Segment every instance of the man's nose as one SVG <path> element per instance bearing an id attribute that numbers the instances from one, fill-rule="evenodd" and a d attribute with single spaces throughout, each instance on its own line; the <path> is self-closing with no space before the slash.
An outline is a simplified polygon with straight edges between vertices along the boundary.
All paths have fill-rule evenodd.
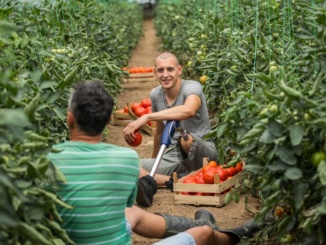
<path id="1" fill-rule="evenodd" d="M 165 77 L 169 75 L 168 71 L 169 70 L 165 69 L 163 71 L 163 76 Z"/>

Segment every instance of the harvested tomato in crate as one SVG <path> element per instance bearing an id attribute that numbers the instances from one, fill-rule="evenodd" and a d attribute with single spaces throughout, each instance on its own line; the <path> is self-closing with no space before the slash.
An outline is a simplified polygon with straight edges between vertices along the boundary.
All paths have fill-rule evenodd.
<path id="1" fill-rule="evenodd" d="M 224 201 L 226 194 L 240 182 L 247 177 L 246 173 L 243 171 L 245 163 L 240 161 L 235 167 L 225 168 L 213 161 L 209 161 L 208 158 L 203 158 L 203 168 L 193 172 L 186 176 L 178 180 L 175 172 L 173 176 L 174 180 L 173 188 L 175 204 L 190 204 L 198 206 L 199 205 L 207 205 L 221 207 L 224 205 Z"/>

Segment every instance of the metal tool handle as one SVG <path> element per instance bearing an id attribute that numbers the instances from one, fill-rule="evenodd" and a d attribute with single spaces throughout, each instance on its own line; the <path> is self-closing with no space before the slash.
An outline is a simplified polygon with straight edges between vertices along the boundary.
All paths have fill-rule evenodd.
<path id="1" fill-rule="evenodd" d="M 169 120 L 166 124 L 164 130 L 162 134 L 160 144 L 161 142 L 161 146 L 158 153 L 153 166 L 150 172 L 150 177 L 154 177 L 155 174 L 160 163 L 166 148 L 168 148 L 170 145 L 176 129 L 186 141 L 188 138 L 187 132 L 183 129 L 182 129 L 180 124 L 179 121 Z"/>

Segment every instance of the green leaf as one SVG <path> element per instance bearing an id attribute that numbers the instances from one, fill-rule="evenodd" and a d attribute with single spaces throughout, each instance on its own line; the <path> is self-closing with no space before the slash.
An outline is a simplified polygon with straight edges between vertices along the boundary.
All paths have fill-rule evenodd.
<path id="1" fill-rule="evenodd" d="M 227 127 L 227 123 L 222 123 L 218 125 L 217 128 L 217 132 L 216 136 L 219 137 L 221 137 L 222 136 L 224 132 Z"/>
<path id="2" fill-rule="evenodd" d="M 266 129 L 261 136 L 259 140 L 259 142 L 266 144 L 268 144 L 273 143 L 275 138 L 272 133 L 271 133 L 269 129 Z"/>
<path id="3" fill-rule="evenodd" d="M 278 171 L 284 171 L 286 168 L 286 164 L 283 162 L 279 160 L 274 160 L 272 164 L 267 166 L 269 170 L 270 168 L 270 170 L 275 172 Z"/>
<path id="4" fill-rule="evenodd" d="M 35 84 L 39 81 L 42 76 L 43 72 L 43 71 L 42 69 L 38 69 L 36 70 L 32 72 L 31 72 L 30 76 L 31 74 L 31 78 Z"/>
<path id="5" fill-rule="evenodd" d="M 293 168 L 288 168 L 284 174 L 284 176 L 288 179 L 295 180 L 300 179 L 303 175 L 302 171 L 300 171 L 302 170 L 296 167 L 291 167 Z"/>
<path id="6" fill-rule="evenodd" d="M 284 146 L 277 146 L 275 153 L 278 157 L 279 156 L 282 161 L 290 165 L 295 165 L 297 163 L 297 159 L 294 155 L 294 153 L 293 151 L 289 149 Z"/>
<path id="7" fill-rule="evenodd" d="M 17 229 L 22 235 L 24 237 L 29 240 L 35 244 L 42 245 L 51 245 L 51 242 L 47 240 L 44 236 L 33 227 L 32 226 L 28 224 L 23 222 L 19 222 L 19 225 Z"/>
<path id="8" fill-rule="evenodd" d="M 281 137 L 283 134 L 284 129 L 283 125 L 279 123 L 274 120 L 270 119 L 267 125 L 268 130 L 269 128 L 270 133 L 271 133 L 276 137 Z"/>
<path id="9" fill-rule="evenodd" d="M 263 172 L 264 168 L 264 167 L 257 165 L 250 164 L 246 164 L 245 169 L 246 170 L 253 173 L 257 174 L 261 174 Z"/>
<path id="10" fill-rule="evenodd" d="M 4 228 L 10 227 L 11 228 L 17 227 L 18 224 L 17 219 L 15 216 L 10 215 L 10 213 L 2 208 L 1 207 L 0 214 L 1 226 L 2 230 Z"/>
<path id="11" fill-rule="evenodd" d="M 295 146 L 300 144 L 303 138 L 304 134 L 304 129 L 301 127 L 297 125 L 293 124 L 292 126 L 291 124 L 289 128 L 290 132 L 290 137 L 292 145 Z"/>
<path id="12" fill-rule="evenodd" d="M 54 87 L 54 89 L 57 85 L 57 82 L 53 81 L 44 81 L 40 84 L 39 89 L 41 90 L 50 88 Z M 47 102 L 49 103 L 48 100 Z"/>
<path id="13" fill-rule="evenodd" d="M 298 210 L 302 204 L 304 200 L 304 196 L 305 196 L 309 187 L 310 186 L 306 183 L 301 182 L 297 182 L 292 185 L 292 190 L 294 202 L 294 204 Z"/>
<path id="14" fill-rule="evenodd" d="M 319 164 L 317 170 L 320 180 L 323 186 L 325 186 L 326 184 L 326 161 L 324 160 L 322 160 Z"/>

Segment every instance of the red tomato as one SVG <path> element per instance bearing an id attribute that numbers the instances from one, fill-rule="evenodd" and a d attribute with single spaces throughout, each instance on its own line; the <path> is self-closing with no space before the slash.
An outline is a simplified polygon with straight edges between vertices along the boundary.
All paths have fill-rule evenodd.
<path id="1" fill-rule="evenodd" d="M 202 169 L 203 174 L 204 173 L 212 168 L 211 166 L 207 165 L 205 165 Z"/>
<path id="2" fill-rule="evenodd" d="M 135 112 L 135 109 L 141 106 L 141 103 L 136 103 L 138 102 L 134 103 L 131 105 L 131 108 L 132 112 Z"/>
<path id="3" fill-rule="evenodd" d="M 224 168 L 224 170 L 227 175 L 227 177 L 231 177 L 233 174 L 233 172 L 231 168 Z"/>
<path id="4" fill-rule="evenodd" d="M 242 163 L 240 162 L 238 163 L 237 163 L 235 168 L 237 172 L 238 173 L 242 171 L 243 167 L 242 168 Z"/>
<path id="5" fill-rule="evenodd" d="M 145 98 L 141 101 L 141 105 L 145 108 L 149 107 L 150 105 L 151 107 L 151 100 L 149 99 L 145 99 Z"/>
<path id="6" fill-rule="evenodd" d="M 216 168 L 212 168 L 208 170 L 204 173 L 203 177 L 205 184 L 213 184 L 214 182 L 214 175 L 218 174 L 217 173 L 217 169 Z"/>
<path id="7" fill-rule="evenodd" d="M 195 176 L 191 176 L 187 177 L 186 179 L 184 179 L 183 183 L 188 184 L 195 184 Z"/>
<path id="8" fill-rule="evenodd" d="M 237 173 L 237 171 L 235 167 L 233 166 L 232 165 L 231 169 L 233 173 L 232 176 L 236 175 Z"/>
<path id="9" fill-rule="evenodd" d="M 149 107 L 146 107 L 146 114 L 152 113 L 152 109 L 151 106 L 147 106 Z"/>
<path id="10" fill-rule="evenodd" d="M 151 121 L 147 121 L 147 125 L 151 126 Z"/>
<path id="11" fill-rule="evenodd" d="M 226 174 L 224 169 L 217 169 L 217 173 L 219 174 L 220 178 L 221 181 L 225 181 L 227 178 L 227 174 Z"/>
<path id="12" fill-rule="evenodd" d="M 204 176 L 197 175 L 196 174 L 195 179 L 196 184 L 205 184 L 203 177 Z"/>
<path id="13" fill-rule="evenodd" d="M 136 147 L 140 145 L 142 141 L 142 136 L 139 132 L 138 130 L 134 132 L 135 137 L 134 141 L 130 142 L 126 142 L 131 146 Z"/>
<path id="14" fill-rule="evenodd" d="M 136 108 L 134 112 L 136 116 L 140 117 L 145 114 L 146 110 L 144 107 L 140 106 Z"/>
<path id="15" fill-rule="evenodd" d="M 217 162 L 215 161 L 210 161 L 210 163 L 209 161 L 207 165 L 211 166 L 212 167 L 217 167 Z"/>
<path id="16" fill-rule="evenodd" d="M 204 193 L 200 192 L 197 192 L 193 195 L 200 196 L 204 196 Z"/>
<path id="17" fill-rule="evenodd" d="M 128 106 L 125 106 L 124 109 L 124 113 L 128 113 L 129 111 L 129 110 Z"/>

